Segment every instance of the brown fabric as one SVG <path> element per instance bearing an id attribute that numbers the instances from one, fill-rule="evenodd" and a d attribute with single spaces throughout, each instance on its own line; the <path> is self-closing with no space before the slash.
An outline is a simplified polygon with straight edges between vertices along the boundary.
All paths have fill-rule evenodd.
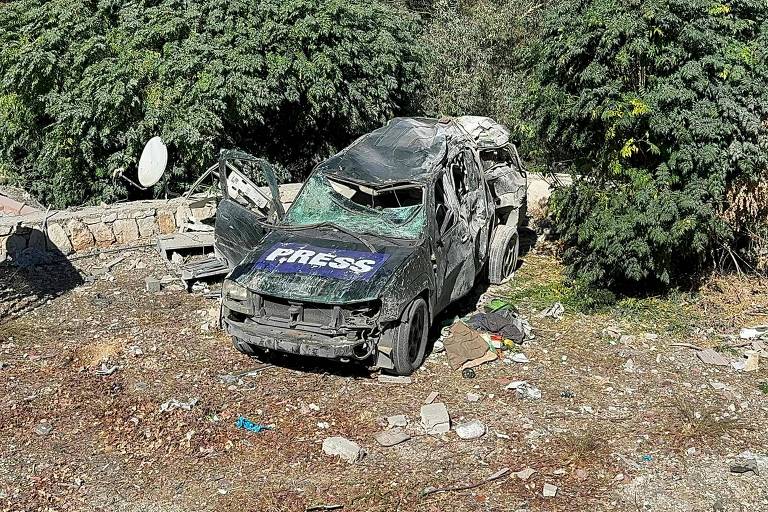
<path id="1" fill-rule="evenodd" d="M 484 355 L 476 359 L 471 360 L 464 363 L 461 367 L 462 370 L 469 368 L 473 368 L 482 365 L 482 364 L 496 360 L 498 357 L 495 351 L 488 350 Z"/>
<path id="2" fill-rule="evenodd" d="M 489 350 L 489 346 L 479 333 L 471 329 L 462 322 L 457 322 L 450 328 L 451 336 L 443 340 L 449 365 L 454 369 L 460 368 L 465 362 L 477 359 L 483 357 Z"/>

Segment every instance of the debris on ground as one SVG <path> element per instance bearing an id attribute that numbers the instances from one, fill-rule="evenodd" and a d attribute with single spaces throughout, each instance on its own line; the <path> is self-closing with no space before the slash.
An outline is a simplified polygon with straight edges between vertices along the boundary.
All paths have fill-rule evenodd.
<path id="1" fill-rule="evenodd" d="M 739 337 L 742 339 L 758 339 L 768 337 L 768 325 L 759 325 L 751 327 L 743 328 L 740 330 Z"/>
<path id="2" fill-rule="evenodd" d="M 555 302 L 548 308 L 540 313 L 539 313 L 538 317 L 542 318 L 546 318 L 548 317 L 557 320 L 561 318 L 565 311 L 564 306 L 559 302 Z"/>
<path id="3" fill-rule="evenodd" d="M 514 473 L 514 476 L 523 481 L 526 481 L 537 471 L 529 467 L 527 467 L 523 469 Z"/>
<path id="4" fill-rule="evenodd" d="M 531 339 L 531 329 L 528 322 L 511 309 L 504 309 L 497 312 L 482 313 L 478 313 L 474 315 L 468 320 L 467 325 L 477 330 L 497 334 L 518 344 L 522 344 L 527 339 Z"/>
<path id="5" fill-rule="evenodd" d="M 481 400 L 481 395 L 476 393 L 467 393 L 466 398 L 468 402 L 477 402 Z"/>
<path id="6" fill-rule="evenodd" d="M 379 374 L 378 378 L 378 382 L 386 384 L 399 384 L 404 385 L 412 383 L 412 378 L 409 376 L 400 376 L 384 374 Z"/>
<path id="7" fill-rule="evenodd" d="M 723 356 L 719 353 L 713 349 L 709 348 L 695 352 L 696 355 L 703 363 L 712 365 L 721 366 L 729 366 L 729 361 Z"/>
<path id="8" fill-rule="evenodd" d="M 351 464 L 353 464 L 363 459 L 366 455 L 366 451 L 356 443 L 343 437 L 337 436 L 326 438 L 322 444 L 322 449 L 325 454 L 332 456 L 337 456 L 341 459 Z"/>
<path id="9" fill-rule="evenodd" d="M 446 433 L 450 431 L 450 417 L 445 403 L 434 403 L 425 405 L 421 407 L 421 424 L 427 434 L 430 435 Z"/>
<path id="10" fill-rule="evenodd" d="M 119 369 L 119 365 L 112 365 L 110 366 L 108 362 L 102 362 L 100 366 L 96 371 L 97 374 L 101 376 L 108 376 L 113 374 Z"/>
<path id="11" fill-rule="evenodd" d="M 451 336 L 445 339 L 444 342 L 447 358 L 450 366 L 454 369 L 460 369 L 465 363 L 485 357 L 489 352 L 489 347 L 487 343 L 479 333 L 472 329 L 462 322 L 457 322 L 451 328 Z"/>
<path id="12" fill-rule="evenodd" d="M 396 415 L 390 416 L 386 418 L 388 428 L 401 427 L 405 427 L 409 424 L 406 416 L 401 414 L 402 415 Z"/>
<path id="13" fill-rule="evenodd" d="M 391 447 L 406 441 L 412 437 L 409 434 L 400 428 L 395 428 L 393 429 L 379 432 L 374 435 L 375 440 L 382 446 L 387 447 Z"/>
<path id="14" fill-rule="evenodd" d="M 740 474 L 744 474 L 759 475 L 759 472 L 756 460 L 752 459 L 739 458 L 731 465 L 730 470 L 733 473 Z"/>
<path id="15" fill-rule="evenodd" d="M 466 368 L 462 370 L 462 377 L 466 379 L 474 379 L 476 376 L 476 372 L 471 368 Z"/>
<path id="16" fill-rule="evenodd" d="M 259 433 L 265 430 L 273 430 L 275 426 L 269 425 L 265 425 L 253 422 L 242 416 L 239 416 L 235 423 L 236 428 L 244 429 L 255 433 Z"/>
<path id="17" fill-rule="evenodd" d="M 478 483 L 473 484 L 459 485 L 450 487 L 440 488 L 428 487 L 422 492 L 422 496 L 426 496 L 435 493 L 458 491 L 473 489 L 485 484 L 499 479 L 505 476 L 509 473 L 510 469 L 505 467 L 494 473 Z"/>
<path id="18" fill-rule="evenodd" d="M 424 402 L 425 404 L 429 404 L 433 403 L 435 399 L 439 396 L 439 392 L 435 391 L 432 391 L 427 397 Z"/>
<path id="19" fill-rule="evenodd" d="M 172 398 L 165 402 L 160 405 L 160 412 L 168 412 L 178 408 L 187 411 L 191 410 L 198 402 L 199 398 L 195 397 L 189 399 L 185 401 L 178 400 Z"/>
<path id="20" fill-rule="evenodd" d="M 525 398 L 536 400 L 541 399 L 542 395 L 541 390 L 531 385 L 526 381 L 514 381 L 509 383 L 506 387 L 506 389 L 511 390 L 515 390 L 520 398 Z"/>
<path id="21" fill-rule="evenodd" d="M 528 357 L 523 353 L 517 352 L 506 358 L 506 359 L 516 363 L 529 363 L 530 361 Z"/>
<path id="22" fill-rule="evenodd" d="M 305 508 L 305 512 L 313 512 L 328 511 L 339 510 L 344 508 L 344 506 L 340 504 L 332 504 L 328 505 L 315 505 Z"/>
<path id="23" fill-rule="evenodd" d="M 547 483 L 545 483 L 543 489 L 543 493 L 542 493 L 544 497 L 555 497 L 558 491 L 558 487 L 554 485 Z"/>
<path id="24" fill-rule="evenodd" d="M 50 434 L 53 430 L 53 426 L 49 423 L 45 421 L 42 421 L 36 425 L 34 429 L 35 433 L 42 436 L 46 436 Z"/>
<path id="25" fill-rule="evenodd" d="M 474 439 L 481 437 L 486 433 L 486 426 L 478 420 L 473 420 L 458 425 L 454 428 L 459 438 L 467 440 Z"/>

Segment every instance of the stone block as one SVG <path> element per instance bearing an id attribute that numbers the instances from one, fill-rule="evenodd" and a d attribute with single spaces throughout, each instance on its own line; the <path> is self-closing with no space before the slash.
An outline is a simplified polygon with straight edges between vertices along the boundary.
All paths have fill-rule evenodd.
<path id="1" fill-rule="evenodd" d="M 50 224 L 47 229 L 48 245 L 48 249 L 56 249 L 64 255 L 69 255 L 73 249 L 72 245 L 63 227 L 58 224 Z"/>
<path id="2" fill-rule="evenodd" d="M 157 223 L 158 229 L 160 234 L 168 234 L 176 232 L 176 224 L 174 216 L 170 211 L 162 210 L 157 212 Z"/>
<path id="3" fill-rule="evenodd" d="M 87 226 L 79 220 L 75 219 L 71 219 L 66 226 L 66 231 L 74 251 L 80 251 L 94 246 L 94 239 L 93 235 Z"/>
<path id="4" fill-rule="evenodd" d="M 182 226 L 184 223 L 189 221 L 189 218 L 192 214 L 190 207 L 186 205 L 182 205 L 177 208 L 175 218 L 176 226 Z"/>
<path id="5" fill-rule="evenodd" d="M 142 238 L 150 238 L 155 235 L 157 231 L 157 227 L 155 221 L 155 217 L 148 217 L 140 218 L 136 220 L 139 232 L 139 236 Z"/>
<path id="6" fill-rule="evenodd" d="M 100 223 L 89 226 L 97 245 L 101 247 L 105 247 L 111 245 L 115 242 L 115 236 L 110 225 L 101 221 Z"/>
<path id="7" fill-rule="evenodd" d="M 134 219 L 118 219 L 113 224 L 112 228 L 117 242 L 123 244 L 137 241 L 139 237 L 138 227 Z"/>
<path id="8" fill-rule="evenodd" d="M 433 403 L 421 407 L 421 422 L 424 429 L 427 434 L 442 434 L 450 431 L 450 417 L 446 405 L 443 403 Z"/>
<path id="9" fill-rule="evenodd" d="M 109 213 L 106 213 L 101 217 L 101 221 L 105 223 L 113 223 L 116 219 L 117 221 L 117 213 L 113 212 Z"/>

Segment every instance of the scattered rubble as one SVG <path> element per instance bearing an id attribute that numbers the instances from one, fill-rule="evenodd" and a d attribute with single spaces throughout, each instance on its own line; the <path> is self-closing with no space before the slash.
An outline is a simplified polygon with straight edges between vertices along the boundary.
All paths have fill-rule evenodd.
<path id="1" fill-rule="evenodd" d="M 564 306 L 559 302 L 554 302 L 550 307 L 543 311 L 538 315 L 541 318 L 546 318 L 548 317 L 557 320 L 561 318 L 565 311 Z"/>
<path id="2" fill-rule="evenodd" d="M 401 427 L 406 427 L 408 424 L 408 418 L 404 415 L 394 415 L 386 418 L 388 428 Z"/>
<path id="3" fill-rule="evenodd" d="M 435 399 L 439 396 L 439 392 L 435 391 L 434 391 L 429 394 L 425 400 L 424 404 L 429 404 L 433 403 Z"/>
<path id="4" fill-rule="evenodd" d="M 185 401 L 181 401 L 176 399 L 170 399 L 160 405 L 160 412 L 169 412 L 175 409 L 181 409 L 187 411 L 191 410 L 198 402 L 200 398 L 194 397 L 196 398 L 191 398 Z"/>
<path id="5" fill-rule="evenodd" d="M 412 378 L 409 376 L 400 376 L 384 374 L 379 374 L 378 378 L 378 382 L 386 384 L 401 384 L 403 385 L 412 383 Z"/>
<path id="6" fill-rule="evenodd" d="M 428 404 L 421 407 L 421 423 L 426 433 L 430 435 L 446 433 L 450 431 L 450 417 L 446 405 L 443 403 L 434 403 L 432 404 Z"/>
<path id="7" fill-rule="evenodd" d="M 458 425 L 454 428 L 459 438 L 467 440 L 474 439 L 481 437 L 486 433 L 486 426 L 478 420 L 471 420 L 471 421 Z"/>
<path id="8" fill-rule="evenodd" d="M 526 481 L 537 471 L 529 467 L 528 467 L 513 474 L 521 480 Z"/>
<path id="9" fill-rule="evenodd" d="M 542 493 L 544 497 L 555 497 L 558 491 L 558 487 L 554 485 L 547 483 L 545 483 L 543 487 L 543 491 Z"/>
<path id="10" fill-rule="evenodd" d="M 358 462 L 364 458 L 366 454 L 366 451 L 356 443 L 343 437 L 327 437 L 322 444 L 322 449 L 325 454 L 332 456 L 337 456 L 341 459 L 351 464 Z"/>
<path id="11" fill-rule="evenodd" d="M 389 447 L 396 445 L 408 440 L 412 437 L 400 428 L 396 428 L 380 432 L 379 432 L 374 435 L 375 440 L 382 446 Z"/>
<path id="12" fill-rule="evenodd" d="M 712 365 L 721 366 L 729 366 L 729 361 L 719 353 L 714 350 L 715 349 L 707 349 L 701 350 L 696 352 L 696 355 L 703 363 Z"/>
<path id="13" fill-rule="evenodd" d="M 49 423 L 45 421 L 42 421 L 36 425 L 34 429 L 35 433 L 41 436 L 46 436 L 50 434 L 53 430 L 53 426 Z"/>

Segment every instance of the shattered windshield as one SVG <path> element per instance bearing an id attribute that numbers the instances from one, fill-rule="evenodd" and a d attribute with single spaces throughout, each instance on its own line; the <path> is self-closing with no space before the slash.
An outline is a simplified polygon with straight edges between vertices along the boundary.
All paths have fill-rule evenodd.
<path id="1" fill-rule="evenodd" d="M 283 224 L 299 226 L 326 223 L 332 223 L 351 231 L 404 239 L 419 239 L 423 231 L 425 222 L 423 203 L 423 188 L 416 185 L 406 185 L 379 190 L 375 190 L 362 186 L 330 179 L 321 172 L 316 172 L 311 176 L 283 219 Z"/>

